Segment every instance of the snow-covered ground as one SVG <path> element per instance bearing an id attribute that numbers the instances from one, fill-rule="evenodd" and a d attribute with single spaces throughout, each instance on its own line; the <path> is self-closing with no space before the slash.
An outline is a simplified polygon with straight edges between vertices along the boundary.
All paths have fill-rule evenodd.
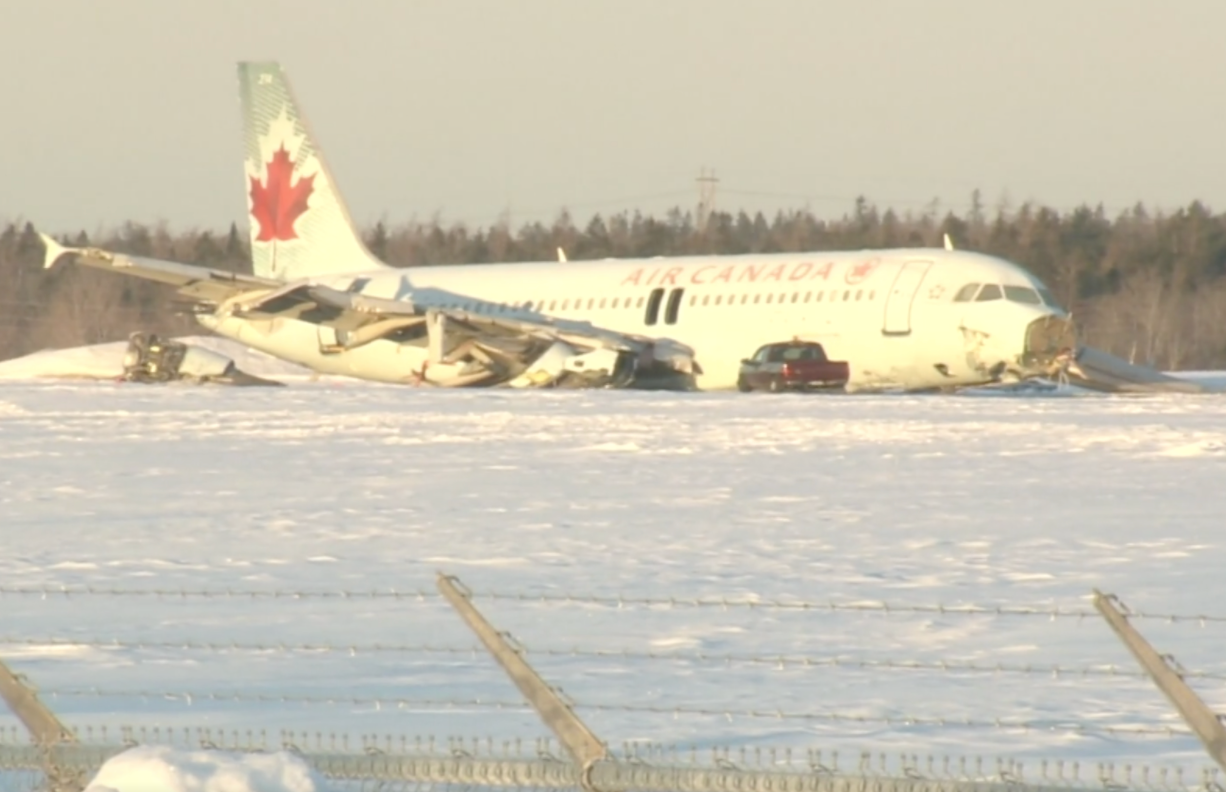
<path id="1" fill-rule="evenodd" d="M 515 690 L 433 589 L 436 570 L 457 575 L 475 591 L 527 596 L 474 600 L 492 621 L 521 640 L 542 675 L 565 690 L 596 733 L 607 740 L 900 751 L 1203 765 L 1204 755 L 1174 713 L 1100 619 L 1087 600 L 1095 586 L 1148 613 L 1226 615 L 1226 400 L 1221 397 L 872 397 L 418 390 L 339 381 L 273 389 L 176 389 L 114 384 L 0 383 L 0 655 L 32 680 L 62 718 L 80 727 L 124 724 L 249 729 L 341 732 L 532 739 L 545 733 Z M 1136 623 L 1155 644 L 1198 673 L 1189 680 L 1220 711 L 1226 703 L 1226 621 L 1140 619 Z M 1002 613 L 933 612 L 935 605 L 1003 607 Z M 38 593 L 43 587 L 96 588 L 93 594 Z M 864 611 L 823 606 L 867 602 Z"/>
<path id="2" fill-rule="evenodd" d="M 128 345 L 126 340 L 93 345 L 63 349 L 48 349 L 0 362 L 0 380 L 21 381 L 52 379 L 114 380 L 123 375 L 123 358 Z M 176 339 L 185 343 L 218 352 L 230 358 L 240 370 L 259 376 L 303 379 L 310 377 L 310 371 L 295 364 L 283 361 L 225 338 L 205 335 L 180 337 Z"/>

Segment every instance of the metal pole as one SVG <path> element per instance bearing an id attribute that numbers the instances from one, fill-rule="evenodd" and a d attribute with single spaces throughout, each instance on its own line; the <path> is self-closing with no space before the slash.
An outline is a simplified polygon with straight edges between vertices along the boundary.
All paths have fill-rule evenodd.
<path id="1" fill-rule="evenodd" d="M 64 742 L 75 742 L 71 733 L 39 699 L 35 693 L 17 677 L 4 662 L 0 660 L 0 696 L 29 732 L 35 743 L 45 747 Z"/>
<path id="2" fill-rule="evenodd" d="M 1211 758 L 1226 771 L 1226 731 L 1218 717 L 1194 692 L 1183 679 L 1128 621 L 1126 617 L 1113 603 L 1120 601 L 1113 595 L 1106 595 L 1094 589 L 1094 606 L 1103 616 L 1113 630 L 1146 671 L 1204 745 Z"/>
<path id="3" fill-rule="evenodd" d="M 85 784 L 81 774 L 63 766 L 58 757 L 58 746 L 77 743 L 75 737 L 38 698 L 32 689 L 24 683 L 4 662 L 0 660 L 0 696 L 26 728 L 42 758 L 42 766 L 47 779 L 47 788 L 53 792 L 79 792 Z"/>
<path id="4" fill-rule="evenodd" d="M 537 673 L 531 666 L 480 613 L 473 605 L 467 590 L 461 590 L 458 578 L 439 573 L 436 583 L 441 593 L 456 610 L 506 672 L 538 714 L 580 767 L 588 769 L 592 763 L 607 757 L 607 749 L 561 698 Z"/>

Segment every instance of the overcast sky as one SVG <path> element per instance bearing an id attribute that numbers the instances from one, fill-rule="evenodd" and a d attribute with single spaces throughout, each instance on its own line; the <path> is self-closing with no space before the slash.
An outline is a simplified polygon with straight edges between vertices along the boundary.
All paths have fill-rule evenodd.
<path id="1" fill-rule="evenodd" d="M 24 217 L 51 231 L 91 230 L 122 221 L 167 221 L 174 227 L 221 227 L 245 217 L 235 66 L 240 58 L 282 61 L 358 222 L 442 217 L 485 225 L 509 208 L 513 222 L 551 217 L 564 205 L 584 220 L 593 212 L 695 205 L 699 167 L 716 169 L 719 208 L 810 207 L 821 216 L 840 216 L 860 193 L 880 204 L 920 211 L 933 197 L 962 212 L 976 186 L 992 206 L 1006 193 L 1014 204 L 1029 199 L 1064 208 L 1102 201 L 1112 212 L 1139 201 L 1172 208 L 1198 198 L 1226 211 L 1226 2 L 1219 0 L 394 0 L 5 0 L 0 45 L 0 219 Z"/>

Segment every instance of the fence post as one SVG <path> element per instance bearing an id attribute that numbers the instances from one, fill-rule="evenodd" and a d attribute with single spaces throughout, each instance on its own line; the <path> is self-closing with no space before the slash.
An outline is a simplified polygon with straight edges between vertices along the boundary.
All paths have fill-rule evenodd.
<path id="1" fill-rule="evenodd" d="M 49 788 L 55 792 L 78 792 L 84 788 L 84 780 L 78 773 L 67 770 L 57 761 L 56 750 L 59 745 L 76 743 L 76 738 L 39 699 L 33 690 L 20 679 L 4 662 L 0 659 L 0 696 L 27 730 L 36 746 L 41 750 L 44 760 L 44 771 L 47 777 Z"/>
<path id="2" fill-rule="evenodd" d="M 1140 634 L 1129 622 L 1127 618 L 1115 605 L 1120 600 L 1114 595 L 1105 595 L 1094 588 L 1094 606 L 1176 709 L 1180 715 L 1201 741 L 1212 759 L 1226 771 L 1226 730 L 1216 714 L 1205 704 L 1168 663 Z"/>
<path id="3" fill-rule="evenodd" d="M 608 757 L 607 748 L 578 717 L 566 702 L 548 685 L 522 656 L 480 613 L 471 602 L 470 593 L 456 577 L 438 573 L 437 584 L 440 592 L 455 609 L 509 676 L 544 722 L 583 771 L 584 785 L 589 786 L 590 771 L 594 763 Z"/>

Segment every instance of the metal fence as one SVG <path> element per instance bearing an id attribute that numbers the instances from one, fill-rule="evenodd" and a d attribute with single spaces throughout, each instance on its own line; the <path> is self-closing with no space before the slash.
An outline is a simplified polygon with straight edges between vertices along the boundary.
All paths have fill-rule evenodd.
<path id="1" fill-rule="evenodd" d="M 1064 607 L 1048 604 L 962 604 L 845 600 L 772 599 L 749 597 L 693 597 L 585 594 L 569 592 L 540 592 L 473 590 L 468 596 L 475 601 L 596 605 L 620 610 L 636 607 L 647 607 L 848 612 L 908 615 L 969 615 L 1033 617 L 1045 620 L 1059 619 L 1098 620 L 1101 615 L 1092 607 Z M 163 600 L 186 599 L 266 601 L 270 600 L 303 601 L 315 600 L 334 601 L 362 600 L 439 601 L 444 599 L 439 592 L 421 588 L 364 590 L 360 589 L 204 588 L 133 587 L 84 585 L 68 586 L 0 585 L 0 598 L 11 597 L 43 599 L 105 596 Z M 1129 619 L 1198 624 L 1226 623 L 1226 614 L 1194 614 L 1129 610 Z"/>
<path id="2" fill-rule="evenodd" d="M 891 605 L 886 603 L 776 601 L 473 593 L 453 578 L 440 576 L 437 591 L 312 592 L 119 589 L 0 588 L 0 597 L 155 597 L 161 599 L 440 599 L 453 607 L 481 644 L 462 648 L 421 644 L 229 643 L 6 636 L 0 642 L 10 646 L 64 646 L 163 650 L 381 653 L 403 651 L 490 653 L 525 698 L 519 701 L 398 699 L 356 695 L 333 697 L 234 691 L 71 688 L 38 690 L 0 663 L 0 692 L 25 728 L 0 728 L 0 791 L 44 789 L 79 792 L 107 759 L 138 745 L 231 751 L 238 753 L 286 751 L 301 758 L 338 790 L 571 789 L 595 792 L 1051 792 L 1087 789 L 1222 792 L 1226 762 L 1226 729 L 1183 681 L 1187 676 L 1219 681 L 1223 675 L 1177 668 L 1156 653 L 1128 622 L 1147 619 L 1204 624 L 1226 622 L 1226 616 L 1130 613 L 1096 591 L 1093 610 L 1016 606 Z M 534 657 L 654 659 L 685 657 L 730 664 L 821 665 L 951 672 L 1150 677 L 1178 711 L 1187 728 L 988 721 L 901 717 L 893 723 L 1076 732 L 1086 734 L 1196 734 L 1218 767 L 1154 767 L 1138 764 L 937 756 L 932 754 L 758 747 L 668 746 L 634 743 L 612 746 L 597 738 L 575 712 L 587 709 L 678 714 L 732 715 L 723 709 L 623 703 L 577 705 L 539 676 L 529 661 Z M 1103 617 L 1139 661 L 1139 668 L 1108 666 L 1032 666 L 945 661 L 913 661 L 759 655 L 527 648 L 493 627 L 473 604 L 482 599 L 552 601 L 623 608 L 753 608 L 1057 618 Z M 464 704 L 535 711 L 555 739 L 521 740 L 351 734 L 301 730 L 232 730 L 151 726 L 67 728 L 41 699 L 63 697 L 184 699 L 443 707 Z M 778 710 L 737 713 L 750 717 L 891 725 L 890 717 Z"/>
<path id="3" fill-rule="evenodd" d="M 1069 762 L 1023 762 L 1001 758 L 946 757 L 860 752 L 774 750 L 763 748 L 708 748 L 629 744 L 583 769 L 567 759 L 565 747 L 553 740 L 515 741 L 375 735 L 341 735 L 285 731 L 274 734 L 207 729 L 165 729 L 130 727 L 105 736 L 100 729 L 76 736 L 77 742 L 48 749 L 35 745 L 12 729 L 0 733 L 0 789 L 33 789 L 47 784 L 46 769 L 52 761 L 63 777 L 88 780 L 108 758 L 139 744 L 248 753 L 288 750 L 341 789 L 378 789 L 459 788 L 684 792 L 1058 792 L 1095 789 L 1170 792 L 1222 789 L 1222 772 L 1209 766 L 1197 772 L 1176 768 Z"/>

